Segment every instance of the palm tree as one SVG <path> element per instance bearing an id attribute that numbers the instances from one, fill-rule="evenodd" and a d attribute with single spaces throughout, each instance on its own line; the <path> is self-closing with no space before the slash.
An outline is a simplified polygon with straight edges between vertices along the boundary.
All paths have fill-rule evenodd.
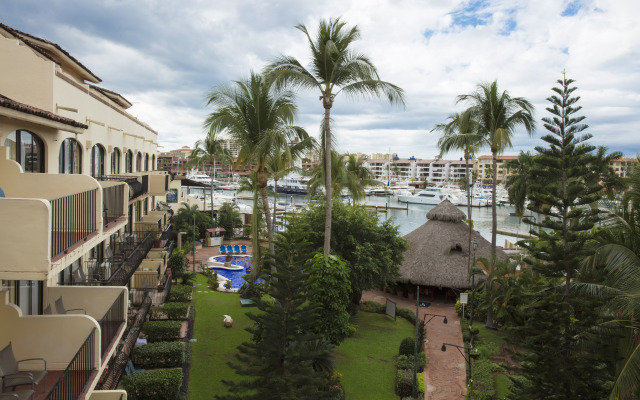
<path id="1" fill-rule="evenodd" d="M 494 304 L 499 300 L 505 301 L 510 288 L 513 284 L 512 280 L 516 277 L 516 263 L 508 261 L 490 261 L 481 257 L 476 261 L 476 265 L 478 266 L 485 278 L 476 285 L 476 289 L 480 290 L 484 289 L 487 303 L 487 317 L 485 326 L 491 329 L 495 329 L 493 314 L 494 310 Z"/>
<path id="2" fill-rule="evenodd" d="M 475 92 L 471 94 L 459 95 L 456 101 L 470 103 L 469 111 L 478 125 L 478 133 L 483 136 L 485 145 L 490 148 L 492 155 L 492 254 L 495 255 L 496 249 L 497 218 L 496 209 L 497 161 L 497 155 L 501 153 L 507 148 L 511 147 L 511 138 L 516 128 L 523 127 L 530 136 L 535 128 L 534 107 L 526 98 L 516 97 L 511 97 L 507 91 L 499 92 L 497 81 L 490 83 L 479 84 Z"/>
<path id="3" fill-rule="evenodd" d="M 251 171 L 247 176 L 240 179 L 239 184 L 238 192 L 251 192 L 253 195 L 253 209 L 251 219 L 251 228 L 252 257 L 251 261 L 253 266 L 255 266 L 252 270 L 252 276 L 256 277 L 260 274 L 263 259 L 262 258 L 262 248 L 260 245 L 260 234 L 263 228 L 263 216 L 260 198 L 260 189 L 257 183 L 257 175 L 255 171 Z"/>
<path id="4" fill-rule="evenodd" d="M 346 166 L 346 184 L 344 185 L 348 190 L 352 197 L 355 203 L 365 198 L 365 192 L 364 188 L 368 186 L 381 186 L 384 184 L 376 179 L 370 169 L 364 166 L 367 159 L 366 156 L 351 154 L 347 154 Z"/>
<path id="5" fill-rule="evenodd" d="M 377 185 L 382 184 L 374 179 L 371 172 L 363 165 L 364 159 L 353 154 L 341 154 L 332 149 L 332 175 L 331 179 L 332 185 L 331 192 L 334 197 L 340 197 L 345 188 L 356 202 L 362 200 L 365 196 L 364 186 Z M 309 194 L 317 193 L 327 180 L 325 178 L 325 169 L 323 163 L 320 163 L 305 173 L 310 176 L 309 185 Z M 329 192 L 325 186 L 325 193 Z"/>
<path id="6" fill-rule="evenodd" d="M 203 167 L 208 164 L 212 166 L 209 171 L 209 175 L 211 179 L 210 188 L 211 192 L 211 212 L 213 213 L 214 204 L 213 195 L 215 175 L 215 167 L 216 157 L 230 162 L 231 156 L 228 150 L 223 147 L 224 140 L 216 137 L 215 132 L 209 132 L 203 140 L 197 140 L 189 158 L 188 166 L 194 166 Z"/>
<path id="7" fill-rule="evenodd" d="M 348 96 L 385 97 L 392 103 L 404 104 L 404 93 L 402 89 L 390 83 L 380 80 L 377 70 L 369 58 L 350 49 L 352 43 L 361 37 L 357 26 L 348 29 L 339 18 L 320 21 L 315 39 L 311 37 L 305 25 L 295 26 L 306 35 L 312 56 L 310 69 L 305 68 L 296 58 L 281 55 L 268 66 L 267 70 L 275 75 L 280 82 L 306 89 L 319 90 L 324 110 L 324 149 L 326 188 L 327 192 L 325 221 L 324 254 L 328 255 L 330 250 L 332 202 L 331 163 L 331 145 L 330 112 L 338 93 L 343 92 Z"/>
<path id="8" fill-rule="evenodd" d="M 521 151 L 518 158 L 514 160 L 509 160 L 505 162 L 505 168 L 509 170 L 509 176 L 506 182 L 509 196 L 509 200 L 515 207 L 516 214 L 521 218 L 524 216 L 526 200 L 530 191 L 531 176 L 531 172 L 534 165 L 534 157 L 528 150 L 527 152 Z"/>
<path id="9" fill-rule="evenodd" d="M 472 181 L 469 171 L 469 160 L 478 150 L 482 143 L 483 137 L 477 133 L 478 129 L 478 125 L 474 119 L 472 114 L 469 110 L 463 111 L 465 112 L 452 114 L 448 118 L 451 122 L 444 124 L 437 124 L 431 131 L 443 132 L 438 142 L 438 146 L 442 155 L 454 150 L 461 150 L 464 152 L 465 164 L 465 176 L 467 180 L 467 206 L 469 225 L 468 254 L 471 254 L 471 241 L 473 225 L 471 203 L 472 197 L 471 193 Z M 468 265 L 468 271 L 471 272 L 471 260 L 469 256 Z"/>
<path id="10" fill-rule="evenodd" d="M 237 165 L 252 165 L 262 197 L 262 204 L 267 223 L 269 250 L 273 254 L 273 227 L 270 216 L 267 187 L 269 171 L 268 162 L 275 148 L 281 148 L 295 139 L 304 140 L 309 136 L 303 128 L 292 125 L 297 111 L 293 92 L 277 87 L 270 77 L 251 72 L 250 79 L 234 82 L 233 86 L 216 88 L 209 94 L 208 103 L 215 108 L 206 119 L 204 125 L 212 132 L 224 131 L 239 143 L 240 150 L 236 161 Z"/>

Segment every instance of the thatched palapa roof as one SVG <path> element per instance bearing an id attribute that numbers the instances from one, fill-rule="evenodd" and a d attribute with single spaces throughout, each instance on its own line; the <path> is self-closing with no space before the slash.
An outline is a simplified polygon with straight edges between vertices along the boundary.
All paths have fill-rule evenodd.
<path id="1" fill-rule="evenodd" d="M 408 241 L 409 247 L 405 254 L 405 259 L 400 268 L 400 275 L 399 282 L 439 287 L 446 287 L 464 289 L 471 287 L 470 278 L 468 272 L 469 257 L 473 258 L 473 250 L 469 254 L 469 227 L 463 222 L 467 215 L 446 199 L 427 213 L 428 221 L 404 237 Z M 476 238 L 478 242 L 476 258 L 484 257 L 489 259 L 491 254 L 491 244 L 476 231 L 472 230 L 471 239 Z M 507 260 L 507 255 L 501 250 L 497 248 L 497 255 L 499 260 Z"/>

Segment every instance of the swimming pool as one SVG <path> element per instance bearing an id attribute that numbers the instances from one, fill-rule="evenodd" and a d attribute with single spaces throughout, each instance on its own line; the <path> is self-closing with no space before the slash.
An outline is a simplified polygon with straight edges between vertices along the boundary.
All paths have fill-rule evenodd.
<path id="1" fill-rule="evenodd" d="M 241 287 L 245 282 L 242 276 L 251 272 L 246 270 L 252 266 L 250 256 L 233 256 L 230 262 L 233 268 L 234 269 L 229 269 L 222 266 L 209 266 L 209 270 L 215 269 L 219 275 L 231 281 L 232 288 L 237 289 Z M 226 256 L 216 256 L 209 259 L 210 262 L 223 263 L 226 261 Z M 257 282 L 261 282 L 260 278 Z"/>

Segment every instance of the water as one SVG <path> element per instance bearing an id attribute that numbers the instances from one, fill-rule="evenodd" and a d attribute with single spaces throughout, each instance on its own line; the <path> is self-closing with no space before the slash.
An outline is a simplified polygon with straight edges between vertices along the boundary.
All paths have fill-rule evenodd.
<path id="1" fill-rule="evenodd" d="M 246 269 L 251 267 L 250 256 L 233 256 L 231 262 L 232 265 L 242 266 L 243 268 L 240 270 L 230 270 L 222 268 L 218 268 L 210 267 L 210 269 L 214 269 L 217 271 L 218 275 L 230 280 L 233 288 L 237 289 L 243 285 L 246 281 L 241 276 L 251 273 Z M 217 256 L 213 258 L 215 262 L 224 263 L 226 259 L 226 256 Z M 262 280 L 258 280 L 258 282 Z"/>

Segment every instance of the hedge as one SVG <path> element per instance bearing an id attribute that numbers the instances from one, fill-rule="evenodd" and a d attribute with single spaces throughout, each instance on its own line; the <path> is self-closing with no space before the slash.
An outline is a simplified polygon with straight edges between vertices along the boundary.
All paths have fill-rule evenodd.
<path id="1" fill-rule="evenodd" d="M 152 320 L 160 320 L 164 319 L 173 320 L 186 320 L 188 317 L 189 307 L 189 303 L 179 302 L 167 302 L 161 307 L 154 307 L 151 309 L 150 318 Z"/>
<path id="2" fill-rule="evenodd" d="M 147 321 L 142 326 L 141 331 L 147 338 L 149 342 L 158 342 L 175 340 L 180 338 L 180 333 L 182 325 L 182 321 Z"/>
<path id="3" fill-rule="evenodd" d="M 190 302 L 193 289 L 193 286 L 183 285 L 174 285 L 172 287 L 167 300 L 169 302 Z"/>
<path id="4" fill-rule="evenodd" d="M 165 342 L 151 343 L 141 346 L 135 347 L 132 356 L 133 363 L 138 367 L 147 368 L 161 368 L 180 367 L 186 362 L 188 350 L 188 344 L 179 341 L 175 342 Z"/>
<path id="5" fill-rule="evenodd" d="M 466 399 L 483 400 L 493 400 L 495 396 L 495 389 L 492 371 L 492 362 L 488 359 L 480 358 L 473 362 L 471 381 L 472 382 L 467 393 Z"/>
<path id="6" fill-rule="evenodd" d="M 396 368 L 400 370 L 413 370 L 414 366 L 414 358 L 413 354 L 409 355 L 400 355 L 396 357 Z M 423 351 L 418 353 L 417 370 L 419 372 L 423 372 L 426 365 L 426 355 Z"/>
<path id="7" fill-rule="evenodd" d="M 413 370 L 397 370 L 396 372 L 395 389 L 395 393 L 402 398 L 411 396 L 413 387 Z"/>
<path id="8" fill-rule="evenodd" d="M 366 312 L 377 313 L 386 313 L 386 305 L 382 304 L 372 301 L 364 301 L 360 303 L 360 311 Z M 416 320 L 415 311 L 405 308 L 396 308 L 396 316 L 403 318 L 410 322 L 412 325 L 416 325 Z"/>
<path id="9" fill-rule="evenodd" d="M 166 400 L 173 400 L 178 398 L 182 381 L 182 368 L 175 368 L 134 373 L 123 378 L 122 384 L 127 393 L 128 400 L 155 400 L 159 399 Z"/>

